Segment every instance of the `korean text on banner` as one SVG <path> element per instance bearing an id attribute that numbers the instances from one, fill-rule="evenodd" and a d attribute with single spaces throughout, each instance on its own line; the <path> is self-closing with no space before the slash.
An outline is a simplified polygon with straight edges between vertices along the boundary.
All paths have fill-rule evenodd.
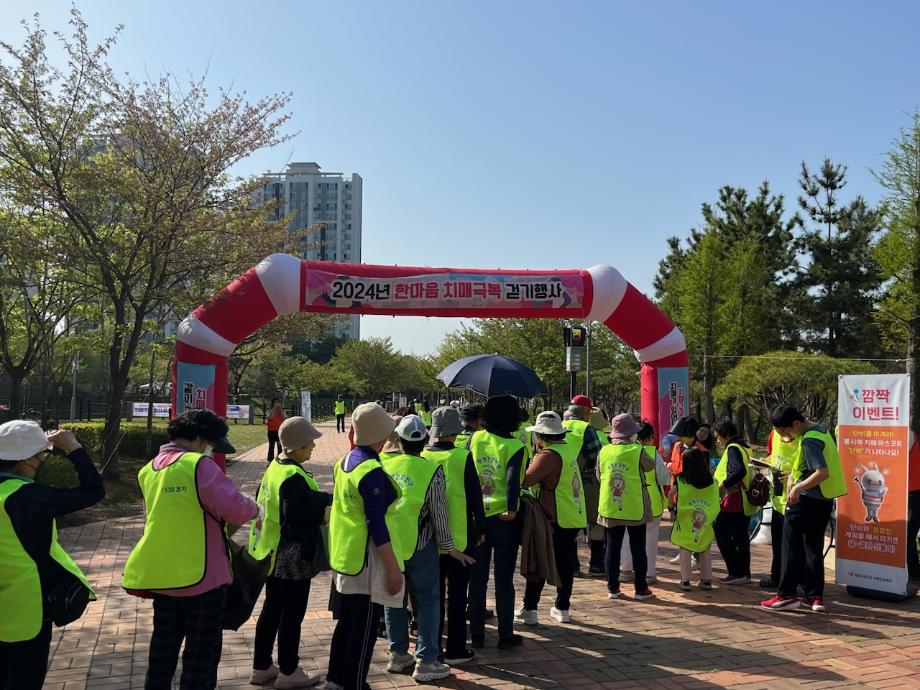
<path id="1" fill-rule="evenodd" d="M 311 391 L 303 388 L 300 392 L 301 406 L 301 416 L 312 422 L 312 404 Z"/>
<path id="2" fill-rule="evenodd" d="M 176 408 L 177 415 L 191 409 L 214 409 L 216 369 L 214 365 L 193 364 L 180 361 L 177 365 L 176 377 L 177 383 Z"/>
<path id="3" fill-rule="evenodd" d="M 689 375 L 686 368 L 663 368 L 658 370 L 659 413 L 658 417 L 662 435 L 666 433 L 680 417 L 687 415 L 689 410 Z"/>
<path id="4" fill-rule="evenodd" d="M 909 404 L 910 377 L 906 374 L 842 375 L 839 380 L 838 405 L 838 444 L 845 481 L 857 485 L 837 501 L 836 581 L 841 584 L 904 595 L 907 585 L 906 552 Z"/>
<path id="5" fill-rule="evenodd" d="M 170 415 L 171 407 L 171 403 L 153 403 L 153 417 L 158 418 L 168 418 Z M 136 418 L 147 417 L 148 413 L 148 403 L 144 402 L 132 402 L 132 417 Z"/>

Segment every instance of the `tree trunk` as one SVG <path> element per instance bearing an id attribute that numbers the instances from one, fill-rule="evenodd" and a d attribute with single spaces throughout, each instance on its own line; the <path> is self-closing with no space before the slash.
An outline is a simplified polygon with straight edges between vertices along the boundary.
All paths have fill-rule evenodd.
<path id="1" fill-rule="evenodd" d="M 705 353 L 703 356 L 703 409 L 707 420 L 711 423 L 715 421 L 715 413 L 713 397 L 714 379 L 714 374 L 710 358 Z"/>
<path id="2" fill-rule="evenodd" d="M 103 476 L 107 479 L 119 479 L 118 448 L 120 444 L 120 428 L 124 395 L 127 385 L 127 375 L 120 372 L 111 372 L 111 381 L 103 434 L 102 456 L 100 460 L 103 466 Z"/>
<path id="3" fill-rule="evenodd" d="M 11 420 L 20 418 L 22 414 L 23 400 L 23 386 L 24 374 L 16 370 L 12 369 L 7 371 L 10 381 L 10 392 L 9 417 Z"/>

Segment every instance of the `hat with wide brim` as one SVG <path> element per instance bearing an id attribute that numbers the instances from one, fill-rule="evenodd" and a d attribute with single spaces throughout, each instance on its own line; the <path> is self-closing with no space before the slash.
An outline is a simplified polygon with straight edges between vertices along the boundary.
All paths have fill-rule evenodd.
<path id="1" fill-rule="evenodd" d="M 635 420 L 631 414 L 627 413 L 623 413 L 613 418 L 611 425 L 610 437 L 621 440 L 630 438 L 634 435 L 639 433 L 643 429 L 642 425 Z"/>
<path id="2" fill-rule="evenodd" d="M 535 425 L 526 427 L 526 431 L 549 436 L 556 436 L 565 434 L 571 431 L 562 426 L 562 421 L 557 413 L 549 411 L 538 414 Z"/>

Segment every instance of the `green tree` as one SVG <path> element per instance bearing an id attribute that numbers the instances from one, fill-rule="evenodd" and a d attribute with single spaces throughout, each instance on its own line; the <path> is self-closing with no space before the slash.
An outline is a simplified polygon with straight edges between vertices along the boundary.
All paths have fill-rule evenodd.
<path id="1" fill-rule="evenodd" d="M 884 231 L 875 248 L 873 255 L 885 287 L 876 318 L 886 342 L 904 354 L 911 377 L 911 419 L 920 421 L 920 371 L 917 364 L 920 341 L 920 110 L 912 113 L 910 126 L 901 129 L 898 137 L 894 139 L 881 168 L 873 174 L 886 191 L 885 200 Z"/>
<path id="2" fill-rule="evenodd" d="M 406 390 L 407 364 L 404 355 L 395 350 L 391 338 L 369 338 L 365 340 L 349 340 L 339 347 L 329 364 L 330 368 L 340 376 L 348 375 L 351 379 L 347 384 L 347 390 L 361 396 L 368 396 L 397 391 Z"/>
<path id="3" fill-rule="evenodd" d="M 802 231 L 797 241 L 806 264 L 800 268 L 795 282 L 801 293 L 797 306 L 807 348 L 833 356 L 860 356 L 877 353 L 877 336 L 873 320 L 874 306 L 881 282 L 872 252 L 872 246 L 881 223 L 881 212 L 869 206 L 860 195 L 844 206 L 838 199 L 839 192 L 846 186 L 846 167 L 825 158 L 818 174 L 812 174 L 806 163 L 802 162 L 799 205 L 813 225 L 808 226 L 803 218 L 797 218 Z"/>

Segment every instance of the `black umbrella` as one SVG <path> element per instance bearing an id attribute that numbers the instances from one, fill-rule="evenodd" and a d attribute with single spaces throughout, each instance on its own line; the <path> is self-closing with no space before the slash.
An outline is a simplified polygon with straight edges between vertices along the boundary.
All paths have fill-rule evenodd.
<path id="1" fill-rule="evenodd" d="M 527 398 L 548 394 L 547 388 L 532 369 L 512 358 L 495 354 L 487 354 L 463 358 L 447 366 L 437 377 L 449 388 L 467 388 L 488 397 L 506 395 Z"/>

